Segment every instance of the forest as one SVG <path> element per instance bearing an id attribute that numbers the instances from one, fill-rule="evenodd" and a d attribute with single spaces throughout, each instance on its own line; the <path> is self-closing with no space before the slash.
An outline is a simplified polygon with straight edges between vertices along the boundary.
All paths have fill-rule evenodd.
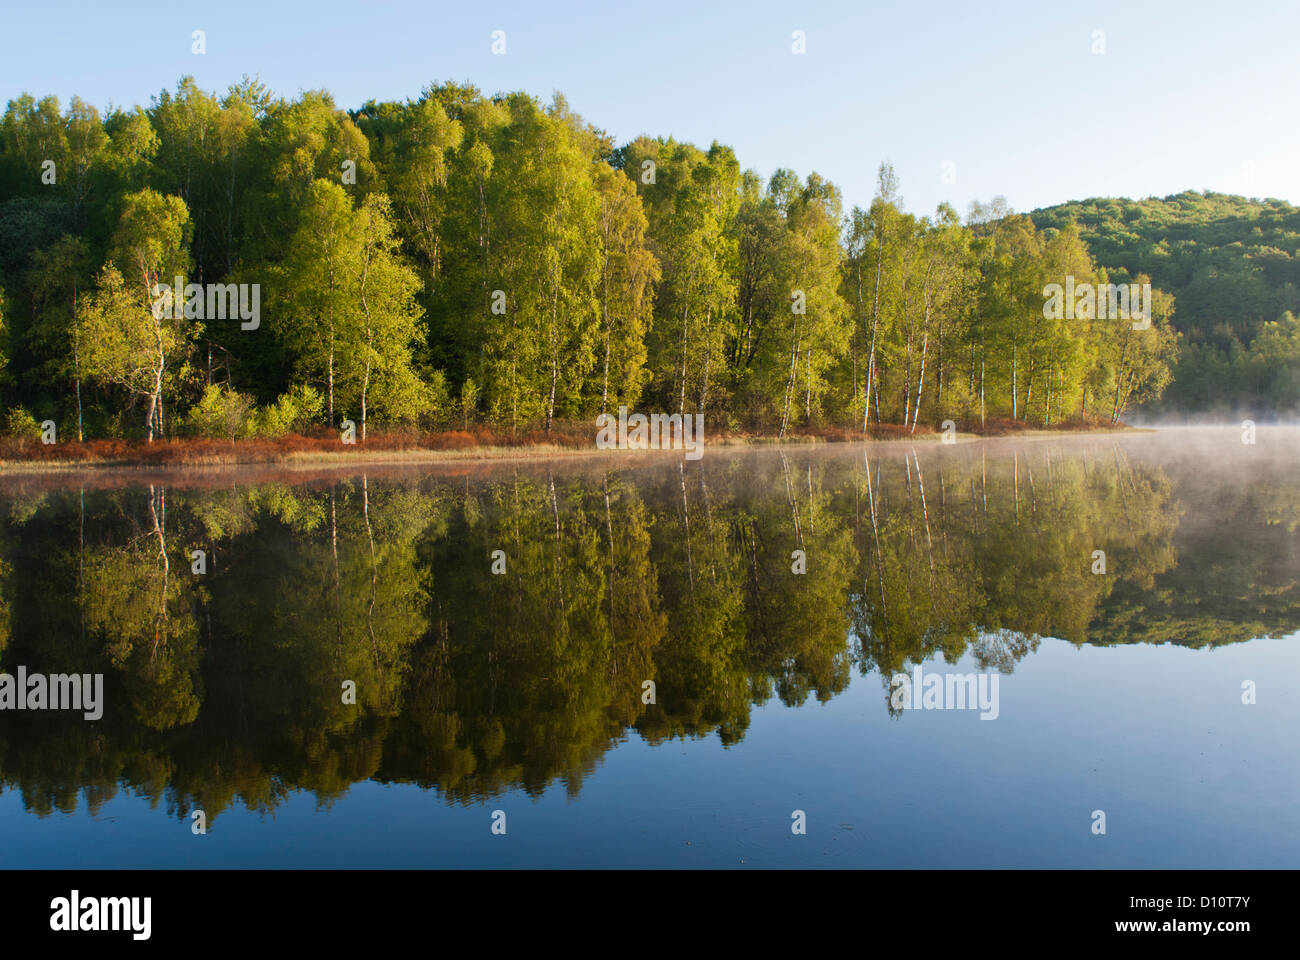
<path id="1" fill-rule="evenodd" d="M 247 76 L 223 93 L 206 92 L 188 77 L 144 106 L 102 112 L 84 100 L 24 95 L 9 102 L 0 125 L 0 432 L 26 442 L 185 437 L 262 438 L 332 430 L 351 419 L 362 442 L 370 429 L 445 430 L 481 422 L 512 433 L 586 421 L 619 406 L 706 416 L 712 432 L 916 432 L 950 419 L 976 430 L 995 420 L 1025 425 L 1112 424 L 1159 397 L 1183 369 L 1196 381 L 1171 392 L 1190 401 L 1214 364 L 1237 364 L 1209 291 L 1217 274 L 1171 270 L 1166 257 L 1107 229 L 1116 213 L 1083 205 L 1017 216 L 1001 198 L 973 204 L 964 219 L 946 203 L 927 216 L 907 211 L 893 167 L 882 163 L 870 205 L 845 210 L 840 190 L 816 173 L 779 169 L 765 180 L 719 142 L 704 147 L 648 135 L 620 145 L 556 95 L 549 105 L 524 92 L 488 96 L 458 82 L 431 85 L 417 99 L 341 109 L 324 90 L 284 99 Z M 1056 320 L 1044 315 L 1044 287 L 1051 283 L 1106 284 L 1113 278 L 1154 285 L 1148 328 L 1091 314 Z M 1248 359 L 1292 348 L 1298 337 L 1287 294 L 1265 298 L 1233 332 Z M 1269 287 L 1291 268 L 1289 253 L 1234 253 L 1225 226 L 1222 259 Z M 1174 296 L 1185 300 L 1190 357 L 1180 361 Z"/>
<path id="2" fill-rule="evenodd" d="M 1300 247 L 1300 209 L 1278 199 L 1262 201 L 1214 193 L 1185 192 L 1172 197 L 1139 201 L 1096 199 L 1034 211 L 1030 216 L 1041 230 L 1077 224 L 1090 251 L 1105 268 L 1120 276 L 1149 275 L 1156 286 L 1171 293 L 1179 305 L 1176 327 L 1180 336 L 1180 352 L 1171 383 L 1162 398 L 1151 398 L 1146 410 L 1152 415 L 1209 414 L 1233 418 L 1293 415 L 1300 410 Z"/>

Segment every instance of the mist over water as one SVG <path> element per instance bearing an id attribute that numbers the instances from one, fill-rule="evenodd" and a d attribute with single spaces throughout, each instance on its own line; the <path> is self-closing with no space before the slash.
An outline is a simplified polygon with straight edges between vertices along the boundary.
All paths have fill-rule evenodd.
<path id="1" fill-rule="evenodd" d="M 1300 830 L 1289 807 L 1300 781 L 1292 740 L 1300 714 L 1300 428 L 1259 424 L 1250 444 L 1236 425 L 1136 433 L 705 452 L 697 462 L 673 453 L 303 475 L 198 474 L 150 484 L 131 474 L 13 480 L 0 499 L 0 669 L 105 674 L 102 720 L 51 710 L 0 711 L 0 821 L 11 866 L 1292 866 L 1300 861 Z M 896 676 L 997 676 L 996 717 L 949 702 L 898 706 Z M 509 845 L 490 833 L 496 810 L 508 818 Z M 805 812 L 807 834 L 791 834 L 793 812 Z M 209 833 L 190 829 L 200 809 Z"/>

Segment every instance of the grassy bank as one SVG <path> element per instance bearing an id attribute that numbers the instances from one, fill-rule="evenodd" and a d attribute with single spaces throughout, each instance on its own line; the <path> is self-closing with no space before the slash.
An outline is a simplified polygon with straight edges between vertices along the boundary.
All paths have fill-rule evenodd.
<path id="1" fill-rule="evenodd" d="M 478 425 L 470 429 L 427 432 L 392 430 L 371 432 L 366 441 L 343 445 L 338 433 L 321 427 L 305 435 L 289 434 L 275 439 L 219 440 L 204 438 L 171 438 L 148 443 L 142 440 L 93 440 L 46 445 L 32 440 L 0 439 L 0 472 L 54 472 L 104 468 L 164 469 L 244 466 L 258 464 L 302 465 L 325 464 L 396 464 L 464 460 L 539 459 L 580 455 L 615 456 L 659 451 L 598 450 L 594 445 L 595 428 L 586 422 L 557 423 L 549 433 L 539 428 L 512 432 Z M 736 432 L 705 436 L 705 448 L 860 442 L 937 442 L 944 434 L 922 424 L 914 430 L 898 424 L 879 424 L 865 433 L 845 428 L 808 428 L 792 431 L 782 438 L 772 434 Z M 1128 431 L 1128 426 L 1072 421 L 1046 429 L 1019 421 L 989 419 L 986 423 L 959 423 L 956 439 L 964 441 L 985 437 L 1067 435 L 1075 433 Z"/>

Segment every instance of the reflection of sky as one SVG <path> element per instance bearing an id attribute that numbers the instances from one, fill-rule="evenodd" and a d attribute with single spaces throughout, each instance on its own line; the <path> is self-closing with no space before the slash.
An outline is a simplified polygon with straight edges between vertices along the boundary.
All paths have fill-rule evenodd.
<path id="1" fill-rule="evenodd" d="M 1300 823 L 1293 813 L 1300 780 L 1294 740 L 1300 716 L 1300 634 L 1200 651 L 1172 646 L 1075 647 L 1050 638 L 1000 680 L 1000 718 L 982 722 L 976 711 L 912 711 L 890 720 L 879 675 L 857 678 L 843 696 L 791 710 L 775 700 L 755 710 L 743 742 L 725 750 L 715 738 L 649 746 L 635 737 L 609 751 L 572 801 L 556 783 L 536 803 L 517 790 L 484 804 L 453 808 L 418 787 L 358 784 L 326 811 L 308 794 L 296 794 L 271 818 L 233 808 L 219 815 L 206 838 L 142 799 L 116 798 L 92 822 L 84 811 L 40 819 L 23 812 L 17 792 L 0 795 L 0 867 L 357 867 L 532 866 L 661 867 L 873 866 L 1300 867 Z M 792 836 L 790 814 L 797 808 L 807 812 L 808 835 Z M 507 836 L 490 834 L 491 810 L 507 811 Z M 1107 836 L 1090 833 L 1094 809 L 1107 813 Z M 1256 681 L 1257 705 L 1241 704 L 1241 683 Z M 975 671 L 968 656 L 955 665 L 929 664 L 930 670 Z"/>

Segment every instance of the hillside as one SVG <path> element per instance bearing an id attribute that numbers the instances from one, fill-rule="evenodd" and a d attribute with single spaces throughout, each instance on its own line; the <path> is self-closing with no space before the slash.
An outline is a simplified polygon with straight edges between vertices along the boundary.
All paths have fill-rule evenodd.
<path id="1" fill-rule="evenodd" d="M 1175 295 L 1174 327 L 1182 336 L 1182 353 L 1169 388 L 1159 402 L 1146 405 L 1147 412 L 1161 414 L 1202 412 L 1261 417 L 1294 413 L 1300 405 L 1300 332 L 1292 315 L 1300 312 L 1300 208 L 1276 199 L 1260 200 L 1209 192 L 1188 191 L 1176 195 L 1140 200 L 1101 198 L 1076 201 L 1034 211 L 1029 215 L 1039 229 L 1062 227 L 1073 219 L 1097 263 L 1122 280 L 1146 272 L 1155 286 Z"/>

